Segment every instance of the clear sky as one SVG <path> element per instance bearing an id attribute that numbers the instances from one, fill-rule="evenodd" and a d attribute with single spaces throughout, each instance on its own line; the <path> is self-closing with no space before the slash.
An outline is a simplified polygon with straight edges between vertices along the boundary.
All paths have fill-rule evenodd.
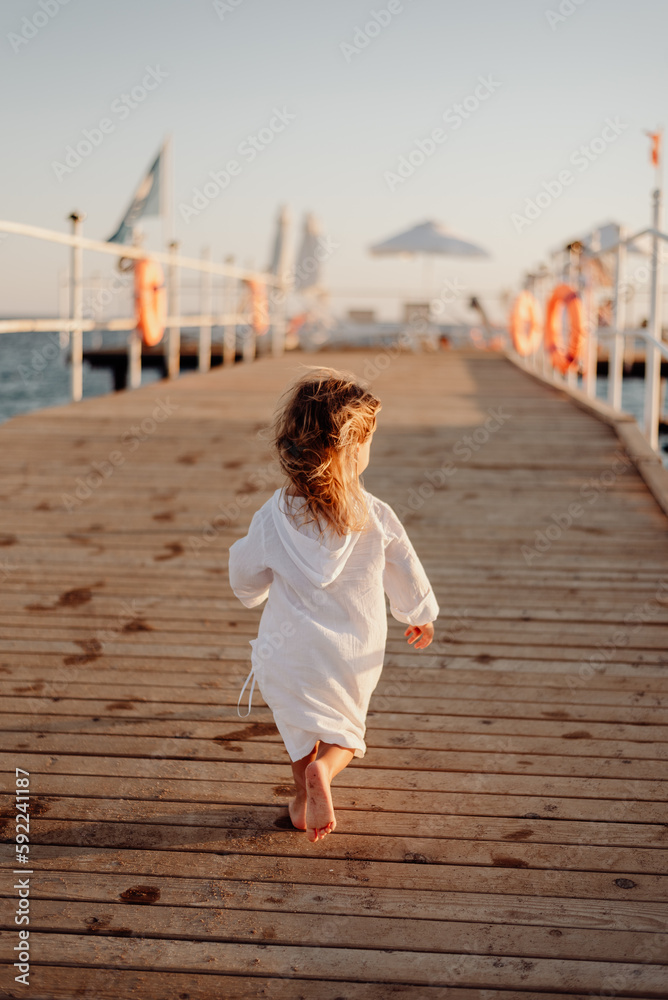
<path id="1" fill-rule="evenodd" d="M 433 293 L 448 279 L 490 300 L 503 288 L 511 289 L 557 245 L 613 218 L 638 229 L 648 223 L 654 174 L 644 131 L 668 123 L 667 0 L 377 0 L 67 0 L 4 0 L 0 10 L 4 133 L 0 216 L 63 231 L 72 208 L 86 211 L 85 235 L 108 238 L 166 133 L 174 135 L 175 231 L 185 253 L 196 255 L 208 244 L 218 259 L 233 253 L 242 265 L 267 266 L 276 210 L 282 201 L 291 205 L 297 239 L 305 210 L 313 211 L 337 248 L 325 265 L 331 289 L 414 293 L 422 284 L 421 262 L 370 257 L 367 245 L 430 217 L 489 250 L 490 260 L 438 259 L 431 274 Z M 11 236 L 0 243 L 4 278 L 0 313 L 43 314 L 56 309 L 56 268 L 66 266 L 66 251 Z M 226 189 L 187 222 L 178 206 L 192 205 L 194 191 L 234 159 L 241 167 Z M 112 125 L 91 154 L 67 174 L 53 166 L 105 117 Z M 573 180 L 519 233 L 512 214 L 524 215 L 526 204 L 567 169 Z M 423 145 L 435 128 L 443 137 L 410 176 L 395 181 L 400 161 Z M 282 125 L 252 160 L 244 141 L 273 126 Z M 150 72 L 152 89 L 131 108 L 123 100 Z M 334 305 L 369 305 L 372 295 Z M 157 246 L 158 230 L 147 226 L 149 242 Z"/>

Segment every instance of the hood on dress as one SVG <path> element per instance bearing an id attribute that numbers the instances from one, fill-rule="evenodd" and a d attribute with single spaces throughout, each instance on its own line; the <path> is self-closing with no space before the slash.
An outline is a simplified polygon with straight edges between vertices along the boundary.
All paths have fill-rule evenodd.
<path id="1" fill-rule="evenodd" d="M 306 576 L 313 585 L 326 586 L 335 580 L 342 571 L 359 536 L 359 532 L 348 533 L 344 538 L 327 529 L 322 537 L 322 541 L 318 539 L 319 528 L 312 522 L 297 525 L 285 512 L 288 505 L 296 512 L 304 504 L 304 498 L 288 496 L 280 487 L 273 495 L 271 507 L 274 523 L 278 534 L 286 550 L 296 565 Z"/>

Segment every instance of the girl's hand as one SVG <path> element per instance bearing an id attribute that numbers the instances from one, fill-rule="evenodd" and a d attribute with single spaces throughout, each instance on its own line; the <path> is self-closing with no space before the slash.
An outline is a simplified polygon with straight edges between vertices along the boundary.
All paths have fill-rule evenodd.
<path id="1" fill-rule="evenodd" d="M 410 626 L 405 630 L 404 635 L 408 637 L 407 641 L 409 644 L 414 642 L 414 648 L 425 648 L 431 643 L 434 635 L 434 630 L 432 622 L 421 626 Z"/>

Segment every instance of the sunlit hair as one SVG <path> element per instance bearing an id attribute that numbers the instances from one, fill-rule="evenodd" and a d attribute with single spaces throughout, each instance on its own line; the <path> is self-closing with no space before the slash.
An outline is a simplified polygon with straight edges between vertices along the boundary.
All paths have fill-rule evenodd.
<path id="1" fill-rule="evenodd" d="M 306 498 L 302 509 L 307 521 L 315 521 L 322 534 L 328 525 L 339 535 L 363 530 L 367 522 L 368 512 L 357 473 L 357 444 L 363 444 L 375 429 L 377 412 L 382 408 L 380 401 L 360 378 L 351 373 L 323 366 L 305 366 L 305 370 L 282 395 L 272 423 L 272 440 L 280 466 L 295 494 Z"/>

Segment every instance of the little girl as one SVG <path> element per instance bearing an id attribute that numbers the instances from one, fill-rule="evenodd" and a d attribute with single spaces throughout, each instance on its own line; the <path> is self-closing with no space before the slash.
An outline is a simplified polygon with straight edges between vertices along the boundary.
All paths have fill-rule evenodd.
<path id="1" fill-rule="evenodd" d="M 285 392 L 272 424 L 272 444 L 287 482 L 253 515 L 247 534 L 229 548 L 229 577 L 233 592 L 246 607 L 253 608 L 269 598 L 261 616 L 257 638 L 250 640 L 252 666 L 238 700 L 252 676 L 248 713 L 256 680 L 291 758 L 297 793 L 288 806 L 292 823 L 314 843 L 336 828 L 330 788 L 331 780 L 355 757 L 364 757 L 366 718 L 369 702 L 382 670 L 387 632 L 386 592 L 393 617 L 409 626 L 403 633 L 415 648 L 426 648 L 432 641 L 439 608 L 429 580 L 400 520 L 389 505 L 366 491 L 358 478 L 369 462 L 369 451 L 381 402 L 355 375 L 327 367 L 303 366 L 306 370 Z"/>

